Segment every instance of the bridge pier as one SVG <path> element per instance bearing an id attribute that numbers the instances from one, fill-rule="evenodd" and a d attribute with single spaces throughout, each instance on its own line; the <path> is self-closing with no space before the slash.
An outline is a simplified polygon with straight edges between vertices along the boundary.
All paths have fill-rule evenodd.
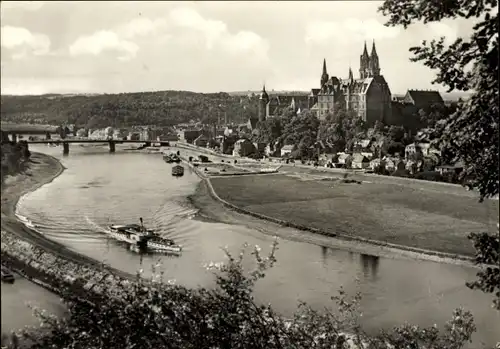
<path id="1" fill-rule="evenodd" d="M 109 152 L 111 153 L 115 153 L 115 142 L 113 141 L 109 141 Z"/>
<path id="2" fill-rule="evenodd" d="M 17 143 L 17 134 L 15 133 L 11 133 L 11 140 L 13 143 Z"/>
<path id="3" fill-rule="evenodd" d="M 68 155 L 69 153 L 69 143 L 65 142 L 62 143 L 63 147 L 63 155 Z"/>

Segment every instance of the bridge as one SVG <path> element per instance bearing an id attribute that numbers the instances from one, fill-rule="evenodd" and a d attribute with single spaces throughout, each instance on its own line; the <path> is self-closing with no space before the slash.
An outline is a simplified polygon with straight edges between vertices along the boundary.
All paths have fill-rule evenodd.
<path id="1" fill-rule="evenodd" d="M 76 143 L 83 144 L 81 143 L 108 144 L 109 146 L 109 153 L 115 153 L 115 144 L 131 143 L 135 143 L 144 144 L 144 146 L 151 146 L 151 143 L 158 143 L 161 145 L 167 146 L 170 143 L 166 142 L 155 141 L 137 140 L 131 140 L 109 139 L 104 140 L 92 139 L 80 139 L 71 138 L 67 139 L 60 139 L 54 140 L 50 139 L 38 140 L 27 140 L 26 142 L 29 144 L 57 144 L 55 145 L 63 144 L 63 154 L 69 154 L 69 145 L 72 143 Z"/>
<path id="2" fill-rule="evenodd" d="M 52 134 L 58 134 L 58 126 L 44 125 L 20 124 L 14 124 L 1 122 L 1 126 L 2 140 L 10 138 L 11 142 L 17 142 L 18 136 L 21 135 L 45 135 L 46 139 L 50 139 Z"/>

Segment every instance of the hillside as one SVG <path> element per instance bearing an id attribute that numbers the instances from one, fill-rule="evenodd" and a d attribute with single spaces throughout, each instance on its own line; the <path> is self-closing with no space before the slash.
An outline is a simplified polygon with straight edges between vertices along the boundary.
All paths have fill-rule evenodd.
<path id="1" fill-rule="evenodd" d="M 310 94 L 310 91 L 295 91 L 275 90 L 268 90 L 267 92 L 270 94 L 287 95 L 302 96 L 306 96 Z M 261 93 L 261 89 L 257 91 L 233 91 L 228 93 L 229 95 L 234 96 L 246 96 L 254 94 L 254 95 L 258 95 Z"/>
<path id="2" fill-rule="evenodd" d="M 231 122 L 244 122 L 251 116 L 257 116 L 257 99 L 239 96 L 231 96 L 226 93 L 205 94 L 185 91 L 162 91 L 156 92 L 91 95 L 59 95 L 55 94 L 38 96 L 1 96 L 1 120 L 9 122 L 58 125 L 63 124 L 75 124 L 80 127 L 99 128 L 110 126 L 123 127 L 142 125 L 150 125 L 167 126 L 192 120 L 199 121 L 216 120 L 219 116 L 223 122 L 225 112 Z"/>

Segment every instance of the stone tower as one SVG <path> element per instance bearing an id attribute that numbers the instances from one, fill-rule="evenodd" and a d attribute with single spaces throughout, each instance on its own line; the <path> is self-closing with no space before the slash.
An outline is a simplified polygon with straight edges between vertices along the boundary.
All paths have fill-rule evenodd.
<path id="1" fill-rule="evenodd" d="M 379 59 L 378 54 L 377 54 L 374 40 L 373 39 L 372 50 L 370 57 L 370 64 L 369 68 L 371 76 L 379 76 L 380 74 L 380 70 Z"/>
<path id="2" fill-rule="evenodd" d="M 327 72 L 326 63 L 326 59 L 324 59 L 323 66 L 323 68 L 321 78 L 321 82 L 320 86 L 321 88 L 328 82 L 329 78 L 329 76 Z"/>
<path id="3" fill-rule="evenodd" d="M 367 50 L 366 41 L 365 41 L 363 54 L 360 57 L 360 77 L 362 79 L 376 76 L 380 76 L 380 70 L 379 59 L 378 55 L 376 51 L 375 42 L 373 41 L 371 54 L 369 55 Z"/>
<path id="4" fill-rule="evenodd" d="M 364 49 L 362 54 L 360 57 L 360 67 L 359 71 L 361 80 L 362 79 L 366 78 L 369 76 L 369 72 L 370 58 L 368 54 L 366 43 L 366 41 L 365 40 Z"/>
<path id="5" fill-rule="evenodd" d="M 267 106 L 269 102 L 269 97 L 265 89 L 265 83 L 264 85 L 259 98 L 258 113 L 258 117 L 259 121 L 265 121 L 266 117 Z"/>

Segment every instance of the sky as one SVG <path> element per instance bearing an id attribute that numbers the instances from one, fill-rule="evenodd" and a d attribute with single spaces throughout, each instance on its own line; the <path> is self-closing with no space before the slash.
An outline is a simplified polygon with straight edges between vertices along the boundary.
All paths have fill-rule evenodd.
<path id="1" fill-rule="evenodd" d="M 206 92 L 260 90 L 264 82 L 268 90 L 308 90 L 319 87 L 323 58 L 327 61 L 328 74 L 347 79 L 349 66 L 353 71 L 355 77 L 359 76 L 359 60 L 365 40 L 370 51 L 374 39 L 379 57 L 381 70 L 393 94 L 405 93 L 406 89 L 446 89 L 430 83 L 436 74 L 421 63 L 410 63 L 409 48 L 427 40 L 444 36 L 449 43 L 458 37 L 469 37 L 472 24 L 464 21 L 445 21 L 437 23 L 412 25 L 406 31 L 401 27 L 384 27 L 386 20 L 377 10 L 382 2 L 366 1 L 222 2 L 189 1 L 155 2 L 140 1 L 112 2 L 99 1 L 93 2 L 29 2 L 1 1 L 1 94 L 85 93 L 112 93 L 169 90 L 183 90 Z"/>

